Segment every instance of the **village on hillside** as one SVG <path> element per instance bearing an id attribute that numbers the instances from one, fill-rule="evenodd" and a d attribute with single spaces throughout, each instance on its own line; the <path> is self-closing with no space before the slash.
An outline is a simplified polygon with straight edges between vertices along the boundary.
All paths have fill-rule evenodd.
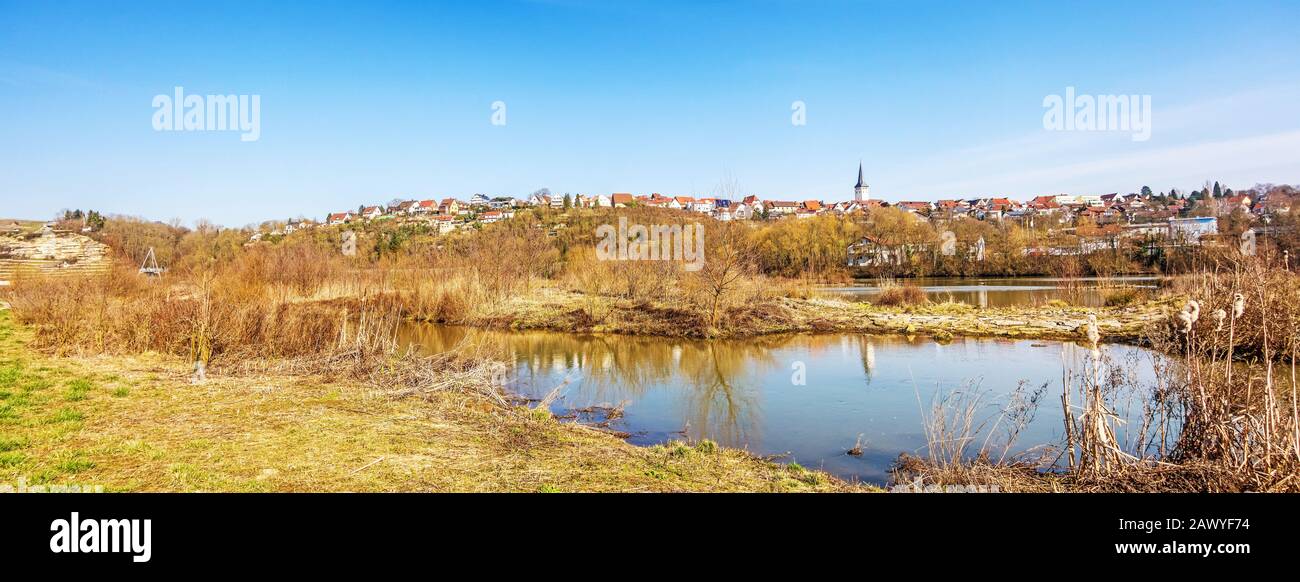
<path id="1" fill-rule="evenodd" d="M 422 224 L 442 233 L 509 220 L 521 209 L 549 209 L 556 210 L 645 207 L 683 211 L 722 221 L 806 219 L 824 215 L 846 216 L 863 215 L 877 209 L 892 208 L 937 226 L 963 220 L 975 220 L 1071 233 L 1093 232 L 1101 238 L 1154 237 L 1194 243 L 1220 232 L 1220 219 L 1230 218 L 1267 236 L 1272 217 L 1287 213 L 1300 191 L 1291 186 L 1262 184 L 1240 193 L 1209 182 L 1201 190 L 1156 192 L 1146 187 L 1135 193 L 1090 195 L 1057 194 L 1041 195 L 1025 201 L 1004 197 L 984 197 L 959 199 L 884 201 L 872 198 L 860 166 L 851 201 L 765 199 L 753 194 L 737 200 L 719 197 L 670 196 L 658 193 L 637 196 L 631 193 L 554 195 L 544 188 L 525 198 L 476 194 L 467 201 L 452 198 L 411 200 L 396 199 L 385 205 L 361 205 L 357 210 L 329 213 L 323 222 L 304 219 L 267 223 L 251 235 L 251 242 L 308 228 L 389 220 Z"/>
<path id="2" fill-rule="evenodd" d="M 855 222 L 868 222 L 884 213 L 906 217 L 916 225 L 925 225 L 929 236 L 881 236 L 879 229 L 868 229 L 843 247 L 845 267 L 878 267 L 901 264 L 919 254 L 954 254 L 954 249 L 939 248 L 949 231 L 963 232 L 961 222 L 1039 233 L 1033 244 L 1018 247 L 1017 255 L 1082 255 L 1121 248 L 1127 242 L 1151 254 L 1161 248 L 1235 245 L 1239 236 L 1271 238 L 1294 231 L 1292 220 L 1277 218 L 1289 216 L 1293 201 L 1300 197 L 1300 188 L 1290 185 L 1260 184 L 1239 192 L 1211 182 L 1199 190 L 1156 192 L 1147 187 L 1129 194 L 1076 195 L 1070 194 L 1040 195 L 1026 201 L 1003 197 L 888 202 L 872 198 L 861 169 L 850 201 L 765 199 L 753 194 L 741 198 L 672 196 L 662 194 L 636 195 L 631 193 L 554 195 L 544 188 L 525 198 L 476 194 L 466 201 L 450 197 L 439 199 L 395 199 L 384 205 L 360 205 L 356 210 L 330 213 L 321 221 L 303 218 L 268 222 L 240 229 L 248 235 L 247 244 L 276 240 L 299 231 L 321 227 L 351 228 L 389 223 L 440 235 L 477 228 L 514 218 L 519 212 L 544 213 L 556 216 L 562 229 L 563 215 L 577 210 L 656 208 L 724 221 L 747 221 L 754 226 L 819 217 L 836 217 Z M 92 233 L 104 224 L 104 216 L 96 211 L 66 211 L 43 231 Z M 966 231 L 970 239 L 960 242 L 964 255 L 975 261 L 983 261 L 984 236 Z M 23 229 L 16 224 L 0 224 L 0 235 L 18 236 Z"/>

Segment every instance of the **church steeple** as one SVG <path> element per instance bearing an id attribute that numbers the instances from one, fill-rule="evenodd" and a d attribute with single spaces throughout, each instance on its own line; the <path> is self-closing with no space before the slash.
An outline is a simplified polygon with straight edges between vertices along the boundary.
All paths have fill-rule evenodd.
<path id="1" fill-rule="evenodd" d="M 869 200 L 869 186 L 866 184 L 862 162 L 860 162 L 859 169 L 859 174 L 857 183 L 854 189 L 854 197 L 857 202 L 864 203 Z"/>

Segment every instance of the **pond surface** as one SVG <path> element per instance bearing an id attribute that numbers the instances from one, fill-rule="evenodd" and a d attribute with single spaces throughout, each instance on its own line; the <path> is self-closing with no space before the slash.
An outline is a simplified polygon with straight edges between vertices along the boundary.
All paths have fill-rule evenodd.
<path id="1" fill-rule="evenodd" d="M 973 278 L 945 277 L 931 278 L 899 279 L 897 283 L 921 287 L 932 301 L 958 301 L 981 307 L 1037 306 L 1055 299 L 1066 301 L 1072 305 L 1095 307 L 1104 305 L 1107 292 L 1122 287 L 1154 289 L 1158 283 L 1158 277 L 1077 278 L 1069 279 L 1038 277 L 1006 278 Z M 868 301 L 882 290 L 876 282 L 863 282 L 855 285 L 818 287 L 818 291 L 825 294 Z"/>
<path id="2" fill-rule="evenodd" d="M 1092 368 L 1090 349 L 1064 342 L 959 339 L 945 345 L 929 339 L 841 334 L 764 337 L 735 341 L 705 341 L 606 335 L 578 335 L 549 332 L 509 332 L 431 325 L 412 325 L 403 329 L 403 340 L 429 354 L 455 349 L 486 349 L 514 366 L 506 386 L 524 397 L 541 398 L 559 386 L 562 392 L 550 409 L 563 418 L 580 411 L 577 418 L 588 423 L 605 420 L 601 407 L 621 407 L 623 415 L 610 421 L 609 428 L 630 433 L 629 442 L 645 445 L 680 439 L 707 439 L 762 455 L 785 455 L 778 460 L 819 468 L 848 479 L 886 484 L 891 464 L 901 452 L 925 454 L 927 445 L 922 413 L 930 417 L 935 397 L 959 392 L 969 397 L 980 394 L 975 420 L 988 420 L 993 429 L 981 431 L 978 445 L 987 438 L 999 454 L 1011 421 L 991 425 L 1010 401 L 1038 396 L 1040 405 L 1012 447 L 1011 453 L 1062 442 L 1061 392 L 1063 372 L 1082 373 Z M 1152 367 L 1145 349 L 1109 344 L 1101 348 L 1106 373 L 1126 374 L 1136 381 L 1150 382 Z M 860 440 L 862 456 L 846 454 Z M 1132 419 L 1142 411 L 1116 411 Z"/>

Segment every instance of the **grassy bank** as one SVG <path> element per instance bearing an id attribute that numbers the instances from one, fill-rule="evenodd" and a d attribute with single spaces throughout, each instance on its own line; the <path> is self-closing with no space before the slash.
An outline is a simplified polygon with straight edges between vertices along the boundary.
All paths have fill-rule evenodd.
<path id="1" fill-rule="evenodd" d="M 1174 297 L 1122 307 L 1088 308 L 1062 305 L 1035 307 L 975 308 L 963 303 L 932 303 L 902 306 L 886 306 L 827 298 L 774 297 L 729 309 L 726 315 L 729 325 L 723 328 L 711 327 L 705 314 L 682 304 L 587 294 L 541 284 L 525 295 L 506 298 L 459 318 L 441 319 L 448 323 L 507 329 L 527 329 L 702 338 L 741 338 L 780 333 L 847 333 L 927 335 L 945 339 L 953 336 L 1072 340 L 1085 339 L 1089 315 L 1097 317 L 1099 333 L 1109 342 L 1139 342 L 1150 324 L 1168 319 L 1180 303 Z"/>
<path id="2" fill-rule="evenodd" d="M 153 352 L 126 356 L 54 356 L 32 349 L 32 330 L 15 322 L 10 311 L 0 311 L 0 483 L 38 485 L 100 485 L 111 491 L 843 491 L 856 488 L 818 472 L 777 464 L 706 442 L 639 448 L 603 432 L 552 419 L 549 415 L 516 406 L 503 406 L 464 390 L 432 390 L 413 395 L 346 373 L 309 373 L 263 366 L 214 367 L 203 384 L 190 383 L 191 368 L 184 359 Z"/>

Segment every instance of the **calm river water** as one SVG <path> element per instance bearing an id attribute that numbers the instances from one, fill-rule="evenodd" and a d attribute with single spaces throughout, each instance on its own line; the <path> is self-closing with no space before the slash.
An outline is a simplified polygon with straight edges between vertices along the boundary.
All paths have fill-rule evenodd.
<path id="1" fill-rule="evenodd" d="M 897 283 L 920 286 L 933 302 L 951 300 L 982 307 L 1036 306 L 1055 299 L 1065 300 L 1072 305 L 1097 307 L 1104 305 L 1106 292 L 1118 287 L 1155 288 L 1159 280 L 1155 277 L 1079 278 L 1071 279 L 1036 277 L 1005 278 L 931 278 L 899 279 Z M 881 290 L 878 284 L 867 282 L 862 284 L 843 286 L 824 286 L 818 288 L 821 293 L 868 301 Z"/>
<path id="2" fill-rule="evenodd" d="M 704 341 L 605 335 L 579 335 L 549 332 L 507 332 L 432 325 L 411 325 L 403 330 L 403 340 L 429 354 L 473 346 L 485 348 L 514 365 L 508 388 L 521 395 L 538 399 L 559 386 L 562 394 L 551 409 L 560 416 L 591 407 L 622 406 L 626 415 L 613 421 L 610 428 L 630 432 L 633 444 L 652 444 L 681 438 L 708 439 L 763 455 L 786 455 L 781 458 L 845 477 L 884 484 L 892 461 L 902 452 L 924 454 L 926 445 L 921 410 L 928 416 L 934 397 L 958 391 L 982 394 L 977 419 L 994 419 L 1018 391 L 1024 399 L 1039 391 L 1040 405 L 1012 451 L 1060 443 L 1062 432 L 1061 392 L 1063 373 L 1090 370 L 1090 350 L 1081 346 L 1062 342 L 960 339 L 944 345 L 930 339 L 839 334 L 764 337 L 735 341 Z M 1118 373 L 1145 384 L 1153 378 L 1148 353 L 1137 347 L 1109 345 L 1100 348 L 1109 362 L 1103 373 Z M 1005 440 L 1005 421 L 980 436 L 995 444 Z M 860 438 L 864 455 L 845 454 Z M 581 419 L 599 422 L 599 413 Z M 1140 411 L 1117 411 L 1136 418 Z"/>

